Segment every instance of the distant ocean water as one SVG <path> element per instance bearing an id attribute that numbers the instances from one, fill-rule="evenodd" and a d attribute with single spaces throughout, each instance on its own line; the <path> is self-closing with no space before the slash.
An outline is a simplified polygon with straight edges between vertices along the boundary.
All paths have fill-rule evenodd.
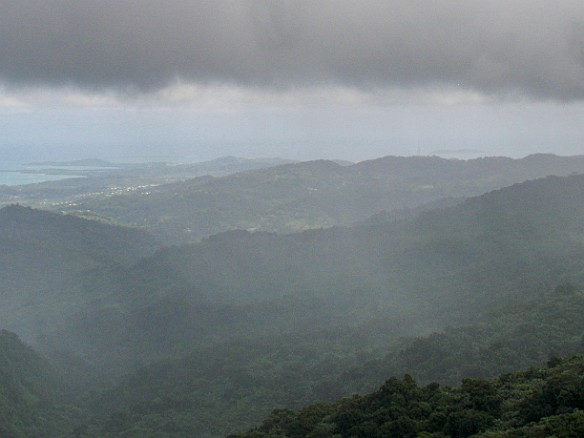
<path id="1" fill-rule="evenodd" d="M 14 186 L 19 185 L 31 184 L 65 179 L 75 177 L 74 175 L 66 174 L 61 175 L 55 174 L 46 174 L 38 167 L 25 164 L 27 163 L 5 162 L 0 162 L 0 185 Z M 38 170 L 39 173 L 23 173 L 24 170 Z"/>

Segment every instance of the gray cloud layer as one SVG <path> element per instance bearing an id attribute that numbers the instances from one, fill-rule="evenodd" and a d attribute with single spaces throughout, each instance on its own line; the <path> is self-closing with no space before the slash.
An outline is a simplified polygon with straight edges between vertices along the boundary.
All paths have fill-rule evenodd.
<path id="1" fill-rule="evenodd" d="M 157 89 L 177 79 L 198 82 L 225 82 L 247 86 L 282 87 L 329 84 L 368 87 L 458 86 L 491 94 L 514 94 L 565 100 L 584 99 L 584 3 L 580 0 L 390 0 L 316 0 L 308 1 L 244 0 L 162 0 L 0 0 L 0 78 L 4 83 L 18 85 L 75 85 L 96 89 L 125 87 L 148 90 Z"/>

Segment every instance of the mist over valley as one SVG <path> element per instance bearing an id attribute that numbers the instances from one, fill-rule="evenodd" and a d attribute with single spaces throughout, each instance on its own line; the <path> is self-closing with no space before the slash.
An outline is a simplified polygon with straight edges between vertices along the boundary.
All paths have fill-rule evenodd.
<path id="1" fill-rule="evenodd" d="M 584 437 L 584 3 L 572 0 L 452 1 L 313 0 L 309 2 L 254 0 L 151 0 L 0 1 L 0 438 L 451 438 Z"/>
<path id="2" fill-rule="evenodd" d="M 11 364 L 21 356 L 5 358 L 10 378 L 23 383 L 13 393 L 28 413 L 9 429 L 31 436 L 44 426 L 38 419 L 58 410 L 60 422 L 50 422 L 49 435 L 107 436 L 112 433 L 162 433 L 173 423 L 172 436 L 222 436 L 257 425 L 274 407 L 301 408 L 309 404 L 373 390 L 390 376 L 408 373 L 420 382 L 458 385 L 463 378 L 490 378 L 498 374 L 544 363 L 550 354 L 569 355 L 581 352 L 584 266 L 584 183 L 582 158 L 539 155 L 517 160 L 502 158 L 448 160 L 435 157 L 390 157 L 354 164 L 323 161 L 283 164 L 219 176 L 203 176 L 167 183 L 160 180 L 166 165 L 122 166 L 83 178 L 18 187 L 23 200 L 56 212 L 12 204 L 0 209 L 0 237 L 2 244 L 2 319 L 5 341 L 25 350 L 31 367 L 42 367 L 42 382 L 33 383 L 26 367 L 17 373 Z M 229 221 L 213 235 L 185 236 L 180 228 L 189 214 L 212 214 L 204 223 L 197 215 L 188 225 L 215 222 L 217 208 Z M 135 192 L 96 196 L 98 184 L 116 175 L 130 187 L 147 180 L 149 194 Z M 276 210 L 283 210 L 276 218 L 290 221 L 295 211 L 305 219 L 295 228 L 275 229 L 260 220 Z M 237 201 L 247 194 L 246 205 L 256 206 L 248 229 L 236 229 L 247 213 Z M 134 214 L 149 218 L 139 228 L 126 219 Z M 328 222 L 308 221 L 326 213 Z M 180 246 L 168 245 L 170 234 Z"/>

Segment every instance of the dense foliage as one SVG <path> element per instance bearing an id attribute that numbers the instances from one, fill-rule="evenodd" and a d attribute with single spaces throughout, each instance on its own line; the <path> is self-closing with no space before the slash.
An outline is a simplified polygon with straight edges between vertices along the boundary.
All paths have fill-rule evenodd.
<path id="1" fill-rule="evenodd" d="M 49 436 L 182 436 L 215 437 L 247 429 L 265 418 L 272 409 L 300 409 L 317 401 L 331 402 L 343 396 L 371 391 L 389 376 L 408 374 L 413 378 L 390 383 L 409 392 L 416 405 L 398 403 L 357 426 L 360 434 L 389 422 L 388 429 L 456 435 L 445 420 L 430 431 L 423 413 L 433 406 L 472 425 L 466 431 L 496 427 L 499 434 L 509 427 L 544 427 L 565 418 L 533 419 L 534 423 L 504 423 L 504 414 L 467 407 L 463 393 L 471 382 L 456 390 L 420 387 L 415 382 L 457 385 L 465 378 L 484 378 L 543 363 L 550 354 L 570 355 L 582 350 L 584 298 L 584 175 L 567 177 L 550 177 L 513 186 L 405 221 L 375 221 L 356 227 L 309 231 L 291 235 L 234 231 L 214 236 L 195 244 L 163 249 L 141 259 L 156 244 L 143 233 L 21 207 L 0 210 L 3 271 L 1 278 L 4 321 L 28 329 L 27 339 L 47 355 L 58 374 L 42 380 L 56 382 L 43 403 L 35 403 L 39 389 L 16 392 L 16 414 L 5 408 L 15 431 L 26 430 L 19 416 L 30 416 L 29 426 L 43 420 L 42 405 L 60 419 Z M 332 415 L 334 405 L 320 404 L 302 418 Z M 339 424 L 321 419 L 317 430 L 324 436 Z M 277 422 L 294 421 L 295 412 L 283 410 Z M 356 409 L 367 409 L 368 396 L 359 397 Z M 557 413 L 578 418 L 578 412 L 561 411 Z M 468 419 L 458 411 L 470 410 Z M 430 389 L 441 396 L 434 401 Z"/>
<path id="2" fill-rule="evenodd" d="M 108 297 L 107 306 L 95 306 L 80 314 L 71 316 L 45 337 L 53 346 L 73 345 L 84 355 L 108 358 L 109 362 L 137 363 L 145 355 L 149 358 L 187 353 L 190 348 L 236 337 L 252 337 L 290 333 L 305 334 L 320 330 L 359 326 L 375 320 L 387 320 L 383 335 L 394 338 L 406 334 L 417 335 L 454 326 L 480 323 L 491 324 L 494 314 L 534 299 L 566 282 L 582 283 L 584 268 L 584 233 L 580 219 L 584 214 L 584 176 L 552 177 L 519 185 L 467 201 L 456 207 L 428 213 L 413 221 L 344 229 L 317 230 L 286 236 L 263 233 L 232 232 L 215 236 L 195 245 L 165 249 L 131 267 L 109 275 L 102 281 Z"/>
<path id="3" fill-rule="evenodd" d="M 285 409 L 275 410 L 258 428 L 243 434 L 230 435 L 234 438 L 288 437 L 292 438 L 389 437 L 491 437 L 575 437 L 584 435 L 584 358 L 580 356 L 569 360 L 551 359 L 545 369 L 531 369 L 521 372 L 506 374 L 494 380 L 464 379 L 459 387 L 442 387 L 434 383 L 421 387 L 407 374 L 403 379 L 391 378 L 377 391 L 369 395 L 346 398 L 332 404 L 317 403 L 296 411 Z"/>
<path id="4" fill-rule="evenodd" d="M 158 245 L 154 239 L 143 231 L 127 228 L 110 226 L 96 222 L 84 220 L 68 215 L 51 213 L 20 206 L 13 205 L 0 209 L 0 319 L 2 327 L 16 332 L 29 342 L 36 342 L 39 337 L 72 314 L 107 301 L 107 290 L 97 289 L 95 278 L 107 278 L 109 270 L 127 265 L 140 257 L 152 253 Z"/>
<path id="5" fill-rule="evenodd" d="M 62 404 L 62 381 L 58 371 L 53 368 L 48 361 L 23 344 L 14 333 L 3 330 L 0 333 L 0 436 L 13 438 L 46 437 L 57 437 L 70 430 L 79 412 L 74 408 Z"/>
<path id="6" fill-rule="evenodd" d="M 258 421 L 274 407 L 299 408 L 315 400 L 333 400 L 344 395 L 371 391 L 388 376 L 409 372 L 423 383 L 437 382 L 458 385 L 464 377 L 487 377 L 545 362 L 549 354 L 571 354 L 582 350 L 584 291 L 571 285 L 562 285 L 558 289 L 492 318 L 491 324 L 455 328 L 414 339 L 403 339 L 390 343 L 379 334 L 388 330 L 379 323 L 352 329 L 314 332 L 309 336 L 279 336 L 253 342 L 240 340 L 194 351 L 184 359 L 157 363 L 132 374 L 116 388 L 105 393 L 91 405 L 91 411 L 106 416 L 110 431 L 122 434 L 146 429 L 161 434 L 170 423 L 179 427 L 186 436 L 221 436 L 231 431 L 242 429 L 254 419 Z M 93 436 L 102 436 L 101 420 L 93 425 Z M 125 418 L 123 423 L 115 419 Z"/>

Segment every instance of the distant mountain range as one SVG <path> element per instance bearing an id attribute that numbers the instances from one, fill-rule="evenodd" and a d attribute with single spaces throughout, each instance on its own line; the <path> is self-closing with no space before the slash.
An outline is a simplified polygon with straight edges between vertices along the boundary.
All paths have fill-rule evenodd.
<path id="1" fill-rule="evenodd" d="M 317 161 L 288 164 L 211 179 L 195 179 L 168 185 L 162 185 L 106 198 L 80 199 L 64 209 L 91 217 L 106 218 L 117 223 L 146 227 L 168 243 L 180 243 L 198 240 L 223 231 L 238 229 L 284 233 L 340 225 L 347 226 L 382 212 L 388 212 L 390 218 L 403 217 L 402 212 L 424 211 L 435 207 L 440 200 L 474 196 L 519 182 L 551 175 L 563 176 L 584 171 L 584 156 L 564 157 L 543 154 L 517 159 L 491 157 L 469 160 L 452 160 L 435 157 L 389 157 L 343 166 L 331 161 Z"/>
<path id="2" fill-rule="evenodd" d="M 61 210 L 63 206 L 82 198 L 99 199 L 117 194 L 138 191 L 154 186 L 200 177 L 222 176 L 234 173 L 289 163 L 291 161 L 277 158 L 251 159 L 232 157 L 223 157 L 218 159 L 199 163 L 167 163 L 163 162 L 145 163 L 118 163 L 95 159 L 68 161 L 31 163 L 32 168 L 22 168 L 17 172 L 51 175 L 70 175 L 69 179 L 17 186 L 0 186 L 0 206 L 18 203 L 31 206 Z"/>
<path id="3" fill-rule="evenodd" d="M 105 307 L 92 307 L 46 336 L 53 348 L 68 345 L 103 369 L 121 369 L 131 364 L 154 362 L 122 380 L 117 388 L 96 401 L 93 410 L 110 414 L 112 422 L 120 412 L 133 412 L 133 427 L 164 423 L 158 419 L 171 417 L 196 431 L 207 414 L 216 418 L 209 436 L 221 435 L 220 431 L 241 429 L 252 410 L 256 417 L 277 406 L 299 407 L 307 401 L 338 396 L 359 388 L 368 388 L 381 377 L 409 369 L 426 379 L 448 380 L 458 376 L 488 376 L 508 366 L 540 363 L 552 352 L 575 352 L 581 347 L 582 320 L 574 316 L 584 309 L 580 284 L 584 283 L 584 175 L 549 177 L 498 190 L 445 209 L 431 211 L 413 219 L 370 226 L 309 231 L 288 235 L 237 231 L 220 234 L 193 245 L 163 249 L 122 271 L 106 286 L 115 300 Z M 172 405 L 153 403 L 154 394 L 175 400 Z M 454 326 L 442 336 L 412 339 Z M 118 423 L 116 431 L 122 433 L 128 425 Z M 207 399 L 214 399 L 214 407 L 204 407 Z M 249 406 L 250 412 L 233 407 Z"/>
<path id="4" fill-rule="evenodd" d="M 553 176 L 512 184 L 514 180 L 542 173 L 574 173 L 583 163 L 584 157 L 533 156 L 522 159 L 443 160 L 438 158 L 386 158 L 343 167 L 328 161 L 291 164 L 215 178 L 208 177 L 162 186 L 153 192 L 107 198 L 103 206 L 123 217 L 139 217 L 131 209 L 140 205 L 142 215 L 160 221 L 137 230 L 15 205 L 0 209 L 0 322 L 46 356 L 40 357 L 9 332 L 0 332 L 0 431 L 9 436 L 38 436 L 45 424 L 46 436 L 189 436 L 216 437 L 247 429 L 267 418 L 259 432 L 277 434 L 273 421 L 288 421 L 297 432 L 285 436 L 303 436 L 299 425 L 309 416 L 314 437 L 339 430 L 327 420 L 343 416 L 343 401 L 298 412 L 281 411 L 268 417 L 273 408 L 301 408 L 320 400 L 331 401 L 356 391 L 369 391 L 394 374 L 409 372 L 421 382 L 457 383 L 461 377 L 485 378 L 520 367 L 541 364 L 551 354 L 573 354 L 583 350 L 584 269 L 584 174 Z M 562 401 L 546 408 L 555 386 L 542 398 L 535 392 L 527 398 L 537 408 L 521 417 L 535 424 L 517 423 L 472 403 L 474 395 L 504 394 L 510 381 L 521 381 L 535 391 L 538 387 L 529 376 L 510 379 L 431 394 L 408 379 L 393 381 L 374 395 L 356 399 L 346 418 L 355 418 L 354 430 L 367 437 L 367 419 L 399 411 L 409 431 L 465 436 L 485 430 L 497 421 L 504 427 L 548 427 L 539 421 L 548 416 L 578 414 Z M 207 216 L 207 232 L 217 225 L 228 228 L 219 218 L 256 218 L 281 208 L 307 218 L 321 211 L 346 224 L 380 210 L 388 212 L 355 226 L 335 226 L 287 234 L 262 231 L 230 230 L 178 246 L 165 247 L 146 230 L 180 241 L 173 228 L 197 204 L 196 226 Z M 435 429 L 427 429 L 423 412 L 429 406 L 447 406 L 431 396 L 460 399 L 452 412 L 451 424 L 480 424 L 460 433 L 446 427 L 447 419 L 435 417 Z M 581 388 L 581 383 L 561 374 L 581 366 L 559 364 L 549 385 L 573 382 L 565 388 Z M 386 406 L 376 395 L 393 393 L 418 397 L 412 405 L 400 398 Z M 411 212 L 400 216 L 388 207 L 412 195 Z M 489 186 L 510 185 L 473 197 L 452 201 Z M 273 213 L 273 224 L 287 216 Z"/>

